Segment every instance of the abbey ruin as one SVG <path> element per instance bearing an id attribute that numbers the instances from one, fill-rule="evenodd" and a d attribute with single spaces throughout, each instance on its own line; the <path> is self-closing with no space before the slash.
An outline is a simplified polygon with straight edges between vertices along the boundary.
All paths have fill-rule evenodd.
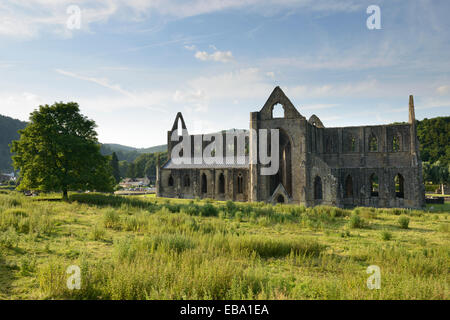
<path id="1" fill-rule="evenodd" d="M 259 134 L 260 129 L 279 129 L 279 169 L 275 175 L 262 175 L 261 170 L 265 165 L 258 162 L 253 163 L 247 159 L 259 148 L 251 137 L 245 141 L 247 153 L 242 162 L 215 164 L 197 163 L 175 164 L 171 156 L 172 150 L 176 143 L 171 138 L 174 131 L 181 130 L 187 133 L 187 129 L 181 113 L 177 114 L 172 130 L 168 131 L 168 144 L 169 160 L 157 169 L 157 196 L 176 198 L 210 198 L 220 200 L 302 204 L 306 206 L 325 205 L 344 207 L 364 206 L 421 208 L 424 204 L 424 189 L 422 181 L 422 167 L 416 130 L 413 96 L 409 100 L 409 123 L 400 124 L 331 128 L 326 128 L 315 114 L 308 120 L 298 112 L 292 103 L 280 88 L 276 87 L 260 111 L 250 113 L 250 128 Z M 284 111 L 284 117 L 274 117 L 273 110 L 276 104 L 281 104 Z M 193 148 L 196 137 L 202 142 L 202 135 L 187 135 L 182 139 L 190 139 Z M 203 141 L 202 148 L 208 147 Z M 237 149 L 236 142 L 231 148 Z M 231 147 L 223 144 L 224 149 Z"/>

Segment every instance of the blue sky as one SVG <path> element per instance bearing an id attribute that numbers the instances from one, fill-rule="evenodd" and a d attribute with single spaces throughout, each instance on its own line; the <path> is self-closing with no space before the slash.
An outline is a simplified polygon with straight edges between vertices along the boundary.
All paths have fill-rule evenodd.
<path id="1" fill-rule="evenodd" d="M 83 113 L 97 122 L 100 142 L 143 147 L 166 143 L 167 134 L 178 111 L 182 111 L 190 133 L 210 132 L 230 128 L 248 128 L 250 112 L 259 110 L 275 86 L 282 88 L 303 116 L 315 114 L 329 127 L 388 123 L 408 120 L 408 95 L 414 94 L 417 119 L 450 115 L 450 2 L 445 0 L 377 1 L 335 0 L 208 0 L 177 1 L 167 0 L 105 0 L 101 1 L 31 0 L 1 0 L 0 8 L 0 114 L 26 120 L 30 112 L 40 104 L 50 104 L 56 101 L 78 101 Z M 366 25 L 368 5 L 378 5 L 381 10 L 381 30 L 369 30 Z M 77 5 L 81 10 L 81 29 L 69 29 L 66 24 L 71 15 L 66 9 L 71 5 Z"/>

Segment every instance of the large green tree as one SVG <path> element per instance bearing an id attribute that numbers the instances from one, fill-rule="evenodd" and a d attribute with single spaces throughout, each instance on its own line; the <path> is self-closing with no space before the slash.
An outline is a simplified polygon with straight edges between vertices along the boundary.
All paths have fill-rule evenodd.
<path id="1" fill-rule="evenodd" d="M 65 103 L 60 102 L 52 105 L 41 106 L 30 114 L 30 121 L 26 128 L 19 131 L 20 139 L 12 143 L 11 152 L 15 154 L 13 158 L 14 167 L 20 171 L 20 181 L 19 190 L 30 190 L 62 192 L 63 198 L 67 200 L 68 190 L 92 190 L 109 192 L 113 190 L 114 180 L 108 159 L 100 154 L 100 148 L 97 138 L 96 123 L 81 114 L 77 102 Z"/>

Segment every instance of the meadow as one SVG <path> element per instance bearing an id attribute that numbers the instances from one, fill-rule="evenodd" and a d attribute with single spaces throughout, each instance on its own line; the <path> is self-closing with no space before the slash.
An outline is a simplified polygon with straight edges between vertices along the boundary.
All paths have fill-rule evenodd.
<path id="1" fill-rule="evenodd" d="M 59 201 L 59 195 L 26 197 L 9 190 L 0 190 L 0 299 L 449 299 L 450 234 L 449 205 L 435 205 L 424 210 L 358 208 L 351 210 L 322 206 L 307 208 L 302 206 L 237 203 L 206 200 L 163 199 L 152 196 L 123 197 L 99 194 L 71 194 L 68 202 Z M 366 284 L 369 277 L 365 270 L 371 265 L 379 265 L 381 273 L 381 288 L 370 290 Z M 66 283 L 70 275 L 65 272 L 70 265 L 79 266 L 81 271 L 81 289 L 69 290 Z"/>

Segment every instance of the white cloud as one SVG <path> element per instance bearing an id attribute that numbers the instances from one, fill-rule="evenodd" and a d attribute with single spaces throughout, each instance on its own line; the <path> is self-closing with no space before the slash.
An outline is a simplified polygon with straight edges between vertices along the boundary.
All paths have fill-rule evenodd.
<path id="1" fill-rule="evenodd" d="M 0 108 L 0 114 L 6 115 L 15 118 L 25 121 L 28 120 L 29 114 L 40 105 L 45 103 L 45 99 L 44 99 L 36 94 L 28 92 L 15 93 L 5 92 L 0 92 L 0 101 L 2 101 Z"/>
<path id="2" fill-rule="evenodd" d="M 203 61 L 213 61 L 225 63 L 233 61 L 234 59 L 231 51 L 215 51 L 214 53 L 210 54 L 205 51 L 197 51 L 195 55 L 196 58 Z"/>
<path id="3" fill-rule="evenodd" d="M 176 91 L 173 97 L 173 101 L 181 103 L 186 104 L 193 107 L 194 111 L 199 112 L 203 111 L 203 112 L 208 110 L 208 98 L 205 92 L 201 89 L 194 89 L 192 90 L 184 91 L 176 90 Z"/>
<path id="4" fill-rule="evenodd" d="M 450 85 L 445 85 L 438 87 L 436 90 L 437 93 L 441 95 L 445 95 L 450 93 Z"/>
<path id="5" fill-rule="evenodd" d="M 194 45 L 185 45 L 184 48 L 190 51 L 192 51 L 196 49 L 196 46 Z"/>

